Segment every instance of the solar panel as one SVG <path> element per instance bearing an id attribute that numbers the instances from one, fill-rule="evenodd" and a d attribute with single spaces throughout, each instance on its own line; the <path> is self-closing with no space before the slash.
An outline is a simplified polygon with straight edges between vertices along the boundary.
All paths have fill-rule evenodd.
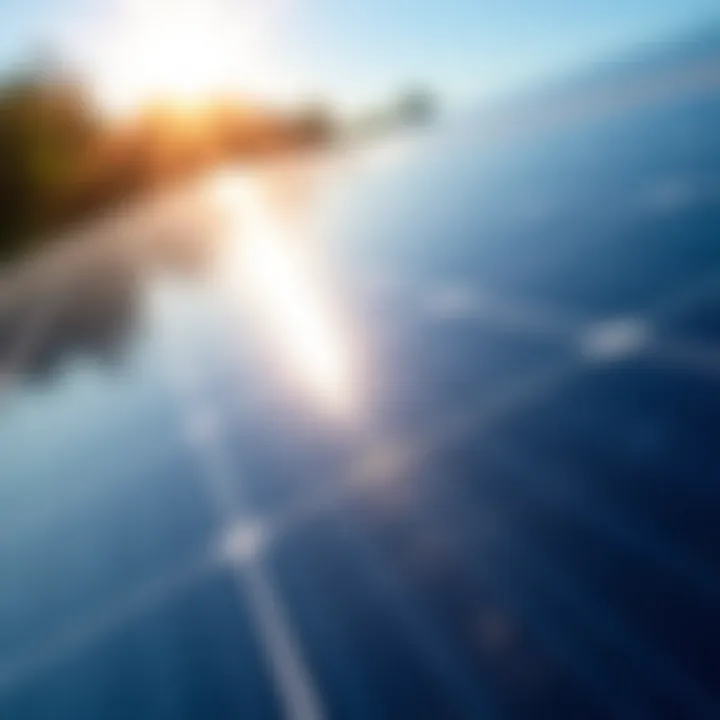
<path id="1" fill-rule="evenodd" d="M 718 493 L 720 271 L 720 102 L 706 72 L 703 84 L 677 84 L 640 102 L 626 92 L 585 114 L 552 106 L 551 122 L 532 128 L 477 122 L 363 159 L 358 176 L 337 180 L 341 197 L 326 208 L 329 232 L 363 361 L 361 422 L 319 418 L 256 347 L 244 315 L 216 288 L 163 278 L 146 285 L 143 262 L 85 267 L 68 258 L 69 280 L 29 268 L 2 300 L 2 343 L 7 382 L 0 419 L 0 716 L 17 720 L 41 718 L 420 717 L 574 718 L 717 717 L 720 707 L 717 654 L 720 532 Z M 128 346 L 118 368 L 87 357 L 86 351 L 114 359 L 117 346 Z"/>

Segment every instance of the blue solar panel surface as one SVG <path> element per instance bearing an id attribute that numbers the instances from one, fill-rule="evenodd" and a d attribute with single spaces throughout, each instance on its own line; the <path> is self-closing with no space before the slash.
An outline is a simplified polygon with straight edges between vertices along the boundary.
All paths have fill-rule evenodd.
<path id="1" fill-rule="evenodd" d="M 253 349 L 237 316 L 213 296 L 167 281 L 137 291 L 143 321 L 129 332 L 119 366 L 75 353 L 47 378 L 24 380 L 6 391 L 0 422 L 0 716 L 9 720 L 280 717 L 377 718 L 717 718 L 720 714 L 720 496 L 720 132 L 720 101 L 712 88 L 555 123 L 502 141 L 471 126 L 424 140 L 387 167 L 346 181 L 327 227 L 371 371 L 364 390 L 373 413 L 360 429 L 320 421 L 288 392 Z M 49 321 L 37 330 L 62 336 L 64 326 Z"/>

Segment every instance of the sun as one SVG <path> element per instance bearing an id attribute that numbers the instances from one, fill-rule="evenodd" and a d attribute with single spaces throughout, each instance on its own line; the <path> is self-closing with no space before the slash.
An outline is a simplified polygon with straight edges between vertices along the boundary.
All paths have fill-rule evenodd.
<path id="1" fill-rule="evenodd" d="M 262 74 L 265 63 L 258 50 L 259 34 L 245 7 L 240 18 L 237 6 L 223 0 L 182 0 L 178 2 L 143 0 L 126 0 L 118 19 L 106 21 L 89 70 L 90 82 L 100 107 L 110 115 L 128 115 L 155 101 L 169 102 L 177 106 L 194 106 L 208 99 L 237 92 L 246 77 L 252 73 L 256 82 Z"/>

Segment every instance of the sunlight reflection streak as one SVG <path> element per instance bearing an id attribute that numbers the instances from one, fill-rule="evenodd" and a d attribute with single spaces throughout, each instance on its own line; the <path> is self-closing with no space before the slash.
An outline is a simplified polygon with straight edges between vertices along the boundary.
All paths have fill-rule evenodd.
<path id="1" fill-rule="evenodd" d="M 228 212 L 229 228 L 228 256 L 223 264 L 229 286 L 240 293 L 239 299 L 245 302 L 276 353 L 289 365 L 293 375 L 299 378 L 325 408 L 338 415 L 348 415 L 355 404 L 350 343 L 334 310 L 334 305 L 310 249 L 290 226 L 286 225 L 263 196 L 259 186 L 246 176 L 229 175 L 218 180 L 215 189 Z"/>

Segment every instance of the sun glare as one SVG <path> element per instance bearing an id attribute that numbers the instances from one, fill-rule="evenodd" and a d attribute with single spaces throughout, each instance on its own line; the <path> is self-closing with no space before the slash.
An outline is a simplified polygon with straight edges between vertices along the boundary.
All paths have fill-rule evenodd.
<path id="1" fill-rule="evenodd" d="M 355 408 L 354 388 L 356 379 L 353 375 L 350 345 L 329 294 L 324 291 L 321 275 L 314 266 L 312 252 L 288 231 L 265 201 L 252 180 L 230 175 L 216 183 L 215 188 L 231 215 L 231 256 L 225 267 L 259 324 L 292 375 L 304 384 L 326 409 L 337 415 L 348 416 Z"/>
<path id="2" fill-rule="evenodd" d="M 193 106 L 215 96 L 229 94 L 242 88 L 243 80 L 251 73 L 256 83 L 265 67 L 258 49 L 258 32 L 251 28 L 249 9 L 243 6 L 243 18 L 238 18 L 238 8 L 222 0 L 182 0 L 178 2 L 126 0 L 121 16 L 114 27 L 105 28 L 101 47 L 97 48 L 91 72 L 91 81 L 100 104 L 109 114 L 122 115 L 132 113 L 146 104 L 156 101 L 166 101 L 181 106 Z"/>

